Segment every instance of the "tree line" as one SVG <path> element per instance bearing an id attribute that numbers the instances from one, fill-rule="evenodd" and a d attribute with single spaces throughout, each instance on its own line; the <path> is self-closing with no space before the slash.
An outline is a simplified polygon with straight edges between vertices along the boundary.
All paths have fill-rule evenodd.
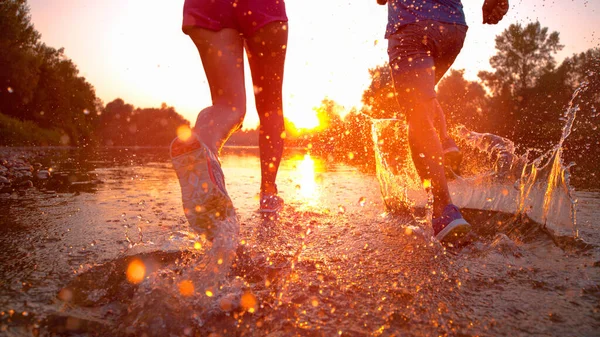
<path id="1" fill-rule="evenodd" d="M 574 161 L 574 178 L 600 187 L 595 168 L 600 165 L 600 134 L 597 129 L 600 121 L 600 48 L 594 48 L 568 57 L 558 64 L 554 55 L 563 48 L 558 32 L 551 32 L 537 21 L 525 25 L 513 23 L 495 39 L 496 54 L 489 59 L 492 70 L 479 72 L 477 81 L 466 80 L 463 70 L 452 70 L 437 84 L 438 99 L 447 115 L 449 128 L 462 124 L 472 131 L 493 133 L 513 140 L 519 151 L 535 157 L 558 142 L 562 132 L 564 113 L 576 88 L 585 87 L 574 103 L 578 111 L 572 133 L 564 144 L 566 161 Z M 80 76 L 76 65 L 64 55 L 64 50 L 45 46 L 30 21 L 29 9 L 25 0 L 5 0 L 0 3 L 0 111 L 0 145 L 62 145 L 79 146 L 93 144 L 112 146 L 167 146 L 181 124 L 190 124 L 171 107 L 164 104 L 158 108 L 136 108 L 118 98 L 105 105 L 96 97 L 94 87 Z M 286 145 L 292 147 L 304 147 L 317 154 L 371 169 L 375 163 L 371 133 L 371 118 L 387 117 L 392 113 L 402 116 L 398 109 L 388 64 L 369 69 L 371 83 L 363 93 L 361 110 L 354 108 L 342 118 L 339 113 L 342 108 L 335 102 L 326 98 L 315 110 L 322 125 L 316 130 L 296 129 L 292 122 L 286 122 Z M 237 131 L 226 145 L 257 146 L 260 134 L 258 130 Z"/>
<path id="2" fill-rule="evenodd" d="M 168 144 L 176 135 L 176 128 L 183 124 L 189 124 L 175 109 L 164 104 L 159 108 L 136 109 L 119 98 L 105 105 L 96 95 L 94 87 L 84 77 L 80 76 L 76 65 L 64 55 L 64 48 L 56 49 L 45 44 L 31 22 L 29 9 L 26 0 L 0 0 L 0 145 L 53 145 L 76 146 L 101 145 L 133 145 L 148 146 Z"/>

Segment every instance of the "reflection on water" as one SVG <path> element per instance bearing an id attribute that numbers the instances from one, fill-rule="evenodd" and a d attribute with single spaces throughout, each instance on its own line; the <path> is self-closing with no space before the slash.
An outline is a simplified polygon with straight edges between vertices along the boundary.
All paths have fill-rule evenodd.
<path id="1" fill-rule="evenodd" d="M 189 229 L 181 205 L 179 186 L 165 149 L 113 149 L 91 153 L 59 150 L 56 156 L 46 153 L 54 168 L 79 168 L 103 182 L 92 189 L 73 192 L 30 190 L 23 194 L 0 195 L 0 262 L 0 332 L 13 336 L 208 336 L 269 335 L 380 336 L 403 335 L 411 336 L 454 335 L 470 336 L 543 335 L 594 335 L 600 325 L 599 260 L 600 236 L 597 227 L 600 196 L 596 193 L 579 194 L 582 206 L 578 220 L 589 247 L 569 242 L 558 245 L 540 229 L 500 213 L 484 212 L 472 215 L 479 225 L 476 230 L 480 238 L 473 245 L 459 251 L 445 251 L 427 232 L 418 228 L 411 217 L 385 216 L 377 178 L 300 151 L 287 152 L 277 181 L 286 205 L 278 220 L 264 219 L 257 213 L 260 178 L 258 151 L 254 148 L 226 148 L 222 158 L 228 189 L 239 217 L 241 242 L 232 271 L 219 287 L 211 288 L 204 283 L 206 242 Z"/>
<path id="2" fill-rule="evenodd" d="M 305 154 L 303 158 L 299 161 L 299 156 L 292 157 L 292 161 L 296 160 L 297 164 L 298 184 L 296 185 L 299 195 L 306 204 L 313 206 L 318 204 L 320 195 L 316 180 L 315 163 L 315 159 L 312 158 L 310 154 Z"/>

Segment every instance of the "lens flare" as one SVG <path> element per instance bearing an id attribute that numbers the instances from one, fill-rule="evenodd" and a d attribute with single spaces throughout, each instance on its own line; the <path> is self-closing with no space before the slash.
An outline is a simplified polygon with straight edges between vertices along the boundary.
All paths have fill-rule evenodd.
<path id="1" fill-rule="evenodd" d="M 319 306 L 319 302 L 317 298 L 315 297 L 313 297 L 311 301 L 311 305 L 314 307 L 318 307 Z"/>
<path id="2" fill-rule="evenodd" d="M 135 259 L 129 263 L 126 273 L 127 278 L 128 282 L 134 284 L 138 284 L 142 282 L 145 277 L 146 273 L 146 266 L 140 259 Z"/>
<path id="3" fill-rule="evenodd" d="M 192 131 L 188 125 L 181 125 L 177 130 L 177 136 L 180 140 L 185 141 L 187 141 L 192 135 Z"/>

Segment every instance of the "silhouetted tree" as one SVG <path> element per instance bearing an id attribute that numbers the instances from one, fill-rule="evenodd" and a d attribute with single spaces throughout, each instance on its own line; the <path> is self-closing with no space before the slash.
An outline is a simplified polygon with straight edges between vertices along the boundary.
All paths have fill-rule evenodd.
<path id="1" fill-rule="evenodd" d="M 530 146 L 533 138 L 537 141 L 545 136 L 539 134 L 547 131 L 540 128 L 540 114 L 536 107 L 541 96 L 536 94 L 539 90 L 540 80 L 545 76 L 554 72 L 556 63 L 553 55 L 564 47 L 560 45 L 559 32 L 548 33 L 548 28 L 542 28 L 539 22 L 534 22 L 524 27 L 519 24 L 512 24 L 496 38 L 496 45 L 497 53 L 489 60 L 494 72 L 480 71 L 479 76 L 489 90 L 491 95 L 488 107 L 489 115 L 492 125 L 496 125 L 498 135 L 510 137 L 520 143 L 527 142 Z M 555 116 L 547 116 L 544 120 L 552 120 Z"/>
<path id="2" fill-rule="evenodd" d="M 29 8 L 25 0 L 2 0 L 0 6 L 0 113 L 17 117 L 23 106 L 31 100 L 39 78 L 38 69 L 41 61 L 38 57 L 35 48 L 39 41 L 40 35 L 34 28 L 30 21 Z"/>
<path id="3" fill-rule="evenodd" d="M 320 152 L 337 156 L 341 150 L 341 148 L 345 146 L 343 138 L 344 128 L 340 113 L 344 108 L 331 99 L 325 98 L 322 101 L 320 106 L 314 109 L 315 110 L 320 124 L 310 135 L 310 140 L 315 152 L 319 153 Z"/>
<path id="4" fill-rule="evenodd" d="M 168 146 L 173 139 L 177 136 L 177 128 L 183 125 L 189 126 L 189 122 L 175 111 L 174 107 L 170 107 L 163 103 L 160 108 L 152 108 L 136 109 L 131 105 L 125 103 L 122 99 L 118 98 L 107 104 L 102 113 L 99 120 L 98 131 L 98 135 L 103 145 L 114 146 Z"/>
<path id="5" fill-rule="evenodd" d="M 102 111 L 98 121 L 97 132 L 101 144 L 110 146 L 117 145 L 126 145 L 129 141 L 129 123 L 130 123 L 134 108 L 131 104 L 126 104 L 120 97 L 106 104 L 106 106 Z"/>
<path id="6" fill-rule="evenodd" d="M 25 121 L 31 121 L 44 129 L 53 130 L 62 134 L 60 138 L 63 145 L 82 145 L 91 142 L 94 121 L 97 117 L 95 89 L 82 77 L 78 76 L 79 71 L 73 62 L 64 55 L 64 50 L 50 47 L 41 42 L 39 33 L 34 29 L 30 21 L 29 8 L 24 0 L 5 0 L 0 2 L 0 73 L 0 113 Z"/>
<path id="7" fill-rule="evenodd" d="M 488 120 L 488 112 L 486 109 L 486 95 L 485 90 L 481 84 L 477 82 L 467 81 L 464 77 L 464 70 L 451 70 L 439 83 L 437 89 L 438 100 L 446 115 L 447 123 L 449 127 L 459 124 L 463 125 L 472 130 L 482 132 L 492 131 L 493 127 Z"/>
<path id="8" fill-rule="evenodd" d="M 368 88 L 363 92 L 362 101 L 364 108 L 362 112 L 374 118 L 403 118 L 400 111 L 395 95 L 391 73 L 391 70 L 387 62 L 382 65 L 376 67 L 369 70 L 371 82 Z"/>
<path id="9" fill-rule="evenodd" d="M 517 96 L 521 91 L 535 86 L 539 78 L 545 73 L 553 71 L 556 64 L 553 55 L 562 49 L 558 32 L 548 33 L 548 27 L 542 28 L 539 22 L 535 22 L 523 27 L 519 24 L 512 24 L 495 39 L 495 46 L 498 52 L 489 60 L 494 72 L 480 71 L 479 76 L 490 90 L 493 96 L 500 94 L 504 90 L 510 90 L 513 96 Z"/>
<path id="10" fill-rule="evenodd" d="M 574 100 L 573 104 L 577 109 L 577 115 L 573 126 L 571 135 L 566 139 L 564 155 L 566 162 L 573 162 L 577 164 L 570 170 L 573 174 L 572 180 L 577 187 L 600 187 L 600 175 L 597 170 L 600 165 L 600 48 L 594 48 L 565 59 L 559 68 L 566 74 L 566 81 L 571 92 L 579 88 L 582 89 Z"/>

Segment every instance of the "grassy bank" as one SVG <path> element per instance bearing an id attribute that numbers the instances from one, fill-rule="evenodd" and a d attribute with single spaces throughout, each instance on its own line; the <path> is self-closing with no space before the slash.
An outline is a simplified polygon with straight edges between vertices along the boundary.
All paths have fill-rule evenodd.
<path id="1" fill-rule="evenodd" d="M 10 117 L 0 113 L 0 146 L 35 146 L 60 145 L 61 134 L 60 131 L 46 129 L 42 128 L 30 121 L 22 121 L 18 119 Z"/>

